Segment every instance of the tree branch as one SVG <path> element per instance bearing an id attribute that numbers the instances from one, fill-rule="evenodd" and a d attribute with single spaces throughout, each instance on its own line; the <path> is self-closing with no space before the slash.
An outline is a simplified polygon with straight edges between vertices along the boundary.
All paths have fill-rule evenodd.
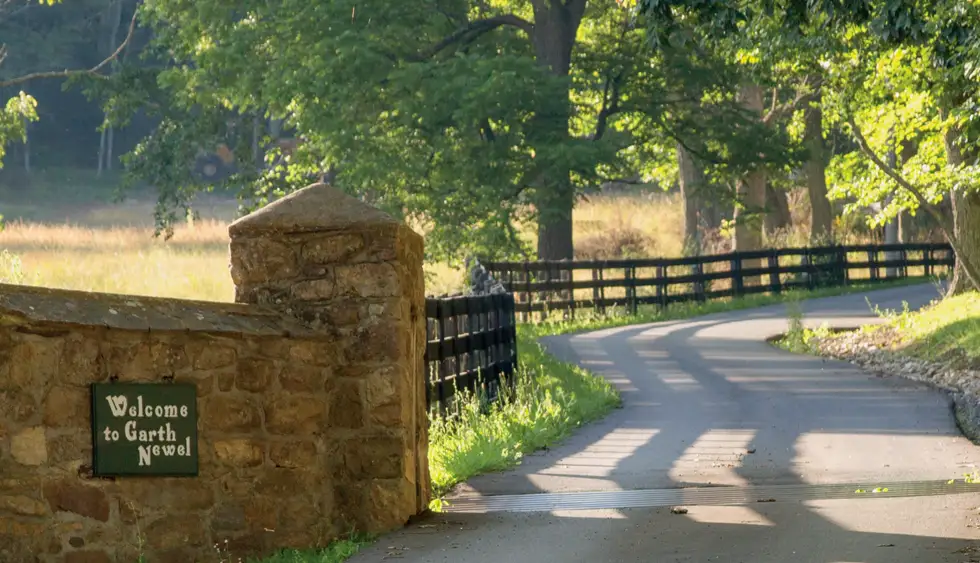
<path id="1" fill-rule="evenodd" d="M 495 134 L 491 123 L 488 118 L 484 118 L 481 128 L 482 137 L 488 142 L 495 142 Z"/>
<path id="2" fill-rule="evenodd" d="M 872 149 L 853 118 L 848 118 L 846 122 L 850 128 L 862 152 L 883 172 L 914 197 L 922 208 L 931 215 L 940 227 L 974 287 L 980 287 L 980 274 L 972 263 L 967 260 L 958 241 L 955 237 L 954 229 L 946 217 L 932 204 L 925 198 L 920 189 L 909 182 L 893 168 L 885 163 Z"/>
<path id="3" fill-rule="evenodd" d="M 808 84 L 810 78 L 808 75 L 797 90 L 796 95 L 792 101 L 778 105 L 775 104 L 775 94 L 772 107 L 762 119 L 762 123 L 767 125 L 798 109 L 801 104 L 808 101 L 812 96 L 814 90 L 820 87 L 822 81 L 818 80 L 811 89 Z"/>
<path id="4" fill-rule="evenodd" d="M 81 75 L 87 75 L 103 79 L 107 77 L 99 72 L 112 62 L 116 60 L 133 38 L 137 21 L 138 9 L 132 17 L 126 37 L 116 50 L 97 65 L 89 69 L 81 70 L 71 70 L 40 72 L 32 73 L 6 80 L 0 82 L 0 88 L 16 85 L 39 79 L 64 78 Z"/>
<path id="5" fill-rule="evenodd" d="M 604 87 L 602 107 L 598 113 L 596 127 L 591 139 L 594 141 L 600 140 L 608 128 L 608 119 L 620 111 L 620 85 L 625 73 L 621 72 L 614 77 L 608 77 Z"/>
<path id="6" fill-rule="evenodd" d="M 515 27 L 525 32 L 529 37 L 533 35 L 534 25 L 530 22 L 512 13 L 483 19 L 472 21 L 441 40 L 429 48 L 413 57 L 412 60 L 422 61 L 432 57 L 456 43 L 467 42 L 505 25 Z"/>

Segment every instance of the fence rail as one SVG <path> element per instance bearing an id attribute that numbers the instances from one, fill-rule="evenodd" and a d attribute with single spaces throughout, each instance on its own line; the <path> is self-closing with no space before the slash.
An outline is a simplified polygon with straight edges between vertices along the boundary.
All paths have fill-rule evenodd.
<path id="1" fill-rule="evenodd" d="M 496 400 L 502 378 L 512 385 L 517 360 L 515 300 L 512 294 L 426 298 L 427 335 L 426 339 L 425 362 L 429 376 L 427 384 L 428 406 L 448 407 L 457 391 L 463 389 L 485 393 L 489 400 Z"/>
<path id="2" fill-rule="evenodd" d="M 780 292 L 786 289 L 808 289 L 906 278 L 914 275 L 929 276 L 945 272 L 954 265 L 954 255 L 949 244 L 925 243 L 862 245 L 774 249 L 692 257 L 611 260 L 514 262 L 483 262 L 484 267 L 516 297 L 515 309 L 524 321 L 532 320 L 536 311 L 542 319 L 548 312 L 561 311 L 572 317 L 581 309 L 605 314 L 608 308 L 622 307 L 625 312 L 635 314 L 641 305 L 668 306 L 672 303 Z"/>

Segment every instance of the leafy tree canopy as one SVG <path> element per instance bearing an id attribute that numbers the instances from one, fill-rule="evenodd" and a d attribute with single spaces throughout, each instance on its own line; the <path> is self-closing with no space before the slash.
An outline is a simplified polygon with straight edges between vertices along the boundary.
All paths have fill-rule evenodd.
<path id="1" fill-rule="evenodd" d="M 187 164 L 200 151 L 231 140 L 244 171 L 230 179 L 252 203 L 262 203 L 332 171 L 337 185 L 394 213 L 426 224 L 429 256 L 456 258 L 467 252 L 496 256 L 530 250 L 513 229 L 515 222 L 549 223 L 548 214 L 567 215 L 575 193 L 608 179 L 664 171 L 664 147 L 682 141 L 705 160 L 730 173 L 782 158 L 785 144 L 735 105 L 736 68 L 710 52 L 691 48 L 678 36 L 653 43 L 645 15 L 629 4 L 533 0 L 392 2 L 385 0 L 240 2 L 232 6 L 216 0 L 151 0 L 144 5 L 145 22 L 156 31 L 155 57 L 171 60 L 164 69 L 124 72 L 92 89 L 120 112 L 149 104 L 161 118 L 161 127 L 128 158 L 130 171 L 158 187 L 162 196 L 158 217 L 164 227 L 196 191 L 209 188 L 194 177 Z M 250 159 L 254 116 L 281 119 L 303 142 L 286 158 L 271 149 L 261 173 Z"/>

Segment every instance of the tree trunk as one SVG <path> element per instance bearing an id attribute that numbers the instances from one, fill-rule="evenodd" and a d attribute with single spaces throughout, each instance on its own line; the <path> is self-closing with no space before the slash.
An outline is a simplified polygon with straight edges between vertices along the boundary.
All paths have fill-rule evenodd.
<path id="1" fill-rule="evenodd" d="M 976 265 L 980 264 L 980 195 L 975 192 L 965 193 L 961 191 L 953 191 L 950 198 L 953 223 L 953 236 L 958 244 L 957 261 L 949 288 L 949 294 L 954 295 L 977 289 L 974 283 L 977 278 L 970 275 L 969 271 L 975 271 Z M 966 159 L 957 143 L 961 134 L 958 130 L 950 129 L 945 133 L 945 145 L 948 164 L 958 166 L 964 163 Z"/>
<path id="2" fill-rule="evenodd" d="M 100 140 L 99 145 L 98 154 L 97 177 L 101 177 L 104 169 L 105 159 L 105 154 L 107 135 L 107 129 L 103 128 L 100 134 Z"/>
<path id="3" fill-rule="evenodd" d="M 573 258 L 573 230 L 572 215 L 575 199 L 574 187 L 571 182 L 570 171 L 567 165 L 557 164 L 540 171 L 536 191 L 535 203 L 538 211 L 538 258 L 542 260 L 560 260 Z M 572 50 L 575 44 L 577 31 L 585 8 L 586 0 L 570 0 L 566 2 L 543 1 L 533 2 L 535 19 L 534 23 L 533 44 L 537 63 L 546 68 L 553 76 L 565 79 L 570 71 Z M 542 99 L 536 115 L 532 142 L 543 147 L 553 147 L 567 142 L 569 138 L 569 122 L 571 114 L 568 89 L 566 85 L 563 95 L 556 99 Z"/>
<path id="4" fill-rule="evenodd" d="M 791 224 L 791 215 L 786 191 L 774 188 L 767 181 L 766 190 L 766 213 L 764 223 L 765 234 L 770 237 Z"/>
<path id="5" fill-rule="evenodd" d="M 701 237 L 701 211 L 705 209 L 704 186 L 704 175 L 700 165 L 684 146 L 677 143 L 677 156 L 679 176 L 679 182 L 684 212 L 684 254 L 695 255 L 700 254 L 702 250 Z"/>
<path id="6" fill-rule="evenodd" d="M 766 205 L 766 171 L 760 168 L 743 176 L 736 182 L 736 196 L 737 200 L 734 215 L 735 224 L 733 246 L 734 251 L 748 251 L 761 249 L 763 241 L 762 233 L 763 229 L 762 215 Z M 763 109 L 763 97 L 761 88 L 756 85 L 744 85 L 739 94 L 740 101 L 745 108 L 760 116 Z M 742 268 L 759 268 L 762 262 L 757 259 L 742 261 Z M 745 285 L 754 285 L 759 278 L 744 278 Z"/>
<path id="7" fill-rule="evenodd" d="M 112 5 L 107 15 L 109 36 L 103 50 L 107 56 L 114 52 L 117 47 L 118 36 L 122 21 L 122 6 L 123 0 L 116 0 Z M 102 130 L 100 137 L 99 154 L 99 159 L 97 175 L 101 177 L 103 170 L 112 170 L 113 146 L 114 131 L 111 127 L 107 127 Z M 104 121 L 108 120 L 108 115 L 104 112 Z"/>
<path id="8" fill-rule="evenodd" d="M 826 148 L 823 136 L 822 115 L 822 95 L 818 89 L 804 111 L 804 142 L 808 152 L 808 157 L 804 167 L 811 210 L 810 245 L 817 246 L 832 243 L 833 214 L 831 204 L 827 196 L 826 169 Z"/>
<path id="9" fill-rule="evenodd" d="M 24 122 L 24 131 L 23 154 L 23 160 L 24 170 L 26 174 L 30 175 L 32 171 L 31 159 L 30 132 L 30 122 L 25 119 Z"/>

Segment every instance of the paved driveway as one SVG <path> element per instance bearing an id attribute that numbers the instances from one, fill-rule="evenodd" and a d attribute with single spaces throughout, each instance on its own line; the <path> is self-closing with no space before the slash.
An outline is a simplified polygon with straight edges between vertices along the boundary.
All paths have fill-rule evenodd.
<path id="1" fill-rule="evenodd" d="M 610 379 L 622 393 L 625 406 L 549 451 L 527 457 L 517 470 L 473 478 L 451 498 L 453 513 L 436 515 L 384 538 L 352 561 L 482 561 L 655 562 L 710 561 L 755 563 L 980 562 L 980 495 L 971 487 L 946 485 L 948 481 L 980 467 L 980 450 L 959 434 L 946 395 L 901 378 L 876 377 L 845 363 L 795 355 L 771 347 L 765 339 L 786 330 L 786 307 L 780 305 L 692 319 L 548 338 L 544 342 L 552 353 Z M 875 319 L 865 298 L 883 308 L 920 307 L 939 295 L 932 285 L 807 301 L 802 305 L 809 325 L 857 326 Z M 686 514 L 671 513 L 674 505 L 685 505 Z"/>

